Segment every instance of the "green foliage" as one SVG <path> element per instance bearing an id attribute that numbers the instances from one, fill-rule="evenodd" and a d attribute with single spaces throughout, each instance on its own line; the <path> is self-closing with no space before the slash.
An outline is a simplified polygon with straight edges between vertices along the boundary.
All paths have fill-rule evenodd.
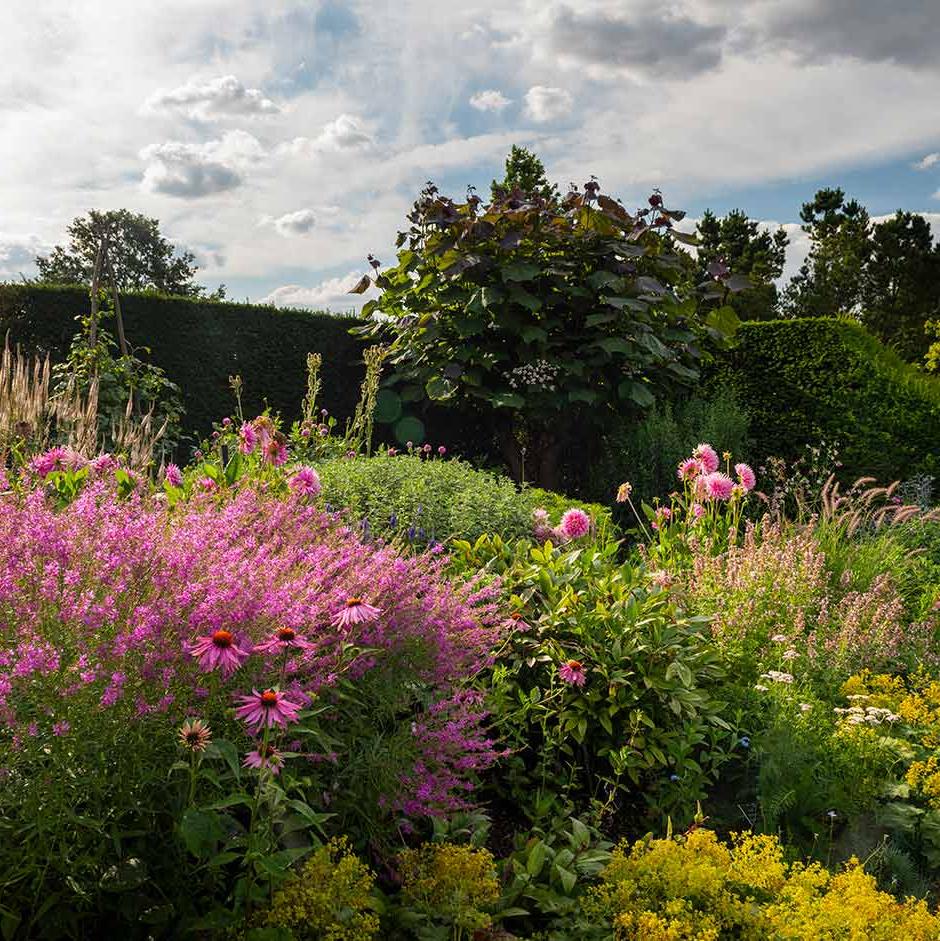
<path id="1" fill-rule="evenodd" d="M 532 533 L 532 510 L 543 505 L 556 522 L 561 513 L 573 506 L 584 506 L 597 522 L 610 517 L 605 508 L 568 500 L 560 495 L 540 490 L 520 490 L 509 478 L 474 468 L 466 462 L 451 459 L 425 458 L 412 454 L 390 456 L 380 453 L 368 459 L 339 458 L 316 465 L 323 487 L 324 500 L 332 506 L 348 508 L 353 522 L 359 526 L 367 519 L 369 532 L 386 537 L 397 536 L 419 545 L 458 538 L 474 541 L 486 532 L 497 533 L 506 539 L 524 538 Z"/>
<path id="2" fill-rule="evenodd" d="M 177 255 L 175 246 L 160 234 L 159 220 L 122 209 L 106 211 L 91 210 L 86 217 L 76 217 L 67 228 L 69 242 L 67 246 L 55 246 L 49 255 L 36 258 L 40 281 L 53 285 L 91 284 L 100 242 L 107 238 L 110 258 L 119 290 L 150 291 L 194 297 L 203 297 L 207 289 L 193 282 L 197 269 L 194 255 L 186 250 Z M 221 287 L 211 298 L 221 300 L 226 293 Z"/>
<path id="3" fill-rule="evenodd" d="M 712 442 L 719 454 L 728 451 L 739 456 L 748 453 L 750 418 L 734 394 L 726 388 L 719 388 L 709 395 L 697 395 L 672 403 L 657 403 L 640 420 L 622 419 L 616 421 L 604 436 L 596 458 L 591 463 L 586 491 L 597 500 L 610 501 L 620 483 L 626 480 L 632 484 L 635 503 L 652 502 L 655 497 L 662 499 L 680 486 L 676 474 L 677 464 L 702 441 Z M 617 519 L 627 525 L 625 510 L 621 510 Z"/>
<path id="4" fill-rule="evenodd" d="M 376 911 L 377 900 L 374 894 L 375 878 L 367 866 L 352 853 L 345 838 L 338 838 L 316 851 L 293 878 L 276 892 L 270 907 L 260 919 L 264 926 L 290 929 L 290 939 L 302 941 L 365 941 L 378 937 L 379 921 Z M 248 938 L 269 937 L 249 933 Z"/>
<path id="5" fill-rule="evenodd" d="M 849 321 L 810 318 L 741 325 L 735 348 L 723 356 L 712 377 L 713 386 L 731 390 L 746 409 L 751 419 L 752 452 L 758 459 L 771 454 L 789 460 L 820 439 L 839 442 L 843 477 L 849 481 L 868 474 L 886 482 L 920 473 L 935 473 L 940 464 L 940 383 L 904 363 L 862 327 Z"/>
<path id="6" fill-rule="evenodd" d="M 729 300 L 741 320 L 766 320 L 777 316 L 778 292 L 774 281 L 782 275 L 789 238 L 782 226 L 773 232 L 760 228 L 760 223 L 750 219 L 742 210 L 733 210 L 720 219 L 709 210 L 705 210 L 697 228 L 700 241 L 697 257 L 700 267 L 700 279 L 707 279 L 710 275 L 709 267 L 715 263 L 724 264 L 738 276 L 747 277 L 753 284 Z"/>
<path id="7" fill-rule="evenodd" d="M 665 209 L 659 193 L 650 197 L 650 206 L 633 215 L 590 180 L 582 191 L 574 187 L 560 203 L 508 194 L 485 206 L 474 194 L 461 204 L 440 195 L 432 184 L 423 191 L 409 217 L 411 228 L 399 234 L 397 263 L 374 277 L 382 296 L 364 305 L 364 333 L 391 338 L 392 381 L 404 384 L 411 394 L 441 401 L 478 400 L 502 416 L 502 447 L 517 479 L 522 477 L 522 462 L 534 481 L 551 486 L 567 433 L 603 422 L 614 410 L 649 407 L 659 394 L 697 379 L 701 345 L 724 339 L 738 321 L 730 307 L 720 307 L 706 318 L 691 276 L 692 256 L 678 248 L 679 242 L 696 240 L 671 228 L 685 213 Z M 707 284 L 707 295 L 720 301 L 730 293 L 724 273 Z M 365 275 L 357 289 L 365 290 L 371 279 Z"/>
<path id="8" fill-rule="evenodd" d="M 309 352 L 322 353 L 322 405 L 338 416 L 352 416 L 362 375 L 363 344 L 348 334 L 350 319 L 329 314 L 173 297 L 152 293 L 129 293 L 120 295 L 125 328 L 130 347 L 145 346 L 150 350 L 149 360 L 164 371 L 168 379 L 181 388 L 186 416 L 185 430 L 198 438 L 208 433 L 217 419 L 231 413 L 233 401 L 228 378 L 236 373 L 242 377 L 244 406 L 248 414 L 258 414 L 266 403 L 289 419 L 299 418 L 306 381 L 306 357 Z M 0 335 L 10 331 L 11 341 L 33 352 L 50 353 L 55 361 L 65 360 L 74 330 L 74 317 L 89 314 L 88 291 L 80 287 L 0 284 Z"/>
<path id="9" fill-rule="evenodd" d="M 559 196 L 558 186 L 551 184 L 546 179 L 544 166 L 538 156 L 526 148 L 513 145 L 505 163 L 505 177 L 500 181 L 493 180 L 491 186 L 491 197 L 494 201 L 515 190 L 528 197 L 537 196 L 546 200 L 557 200 Z"/>
<path id="10" fill-rule="evenodd" d="M 468 563 L 500 575 L 510 595 L 518 625 L 500 651 L 487 682 L 494 726 L 513 753 L 498 783 L 527 814 L 537 819 L 566 798 L 583 807 L 593 803 L 604 812 L 618 800 L 641 793 L 654 811 L 686 812 L 728 755 L 734 740 L 715 692 L 722 673 L 702 629 L 708 620 L 689 616 L 672 593 L 656 585 L 641 568 L 617 562 L 617 544 L 560 550 L 548 543 L 527 553 L 523 544 L 513 549 L 494 539 L 454 547 L 465 553 Z"/>

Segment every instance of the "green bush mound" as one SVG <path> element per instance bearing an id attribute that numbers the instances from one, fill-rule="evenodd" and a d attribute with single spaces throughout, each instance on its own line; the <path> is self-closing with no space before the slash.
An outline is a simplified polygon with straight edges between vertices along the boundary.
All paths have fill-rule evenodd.
<path id="1" fill-rule="evenodd" d="M 385 537 L 400 536 L 413 543 L 443 542 L 455 537 L 472 541 L 486 533 L 497 533 L 508 541 L 532 534 L 532 510 L 540 506 L 548 511 L 553 523 L 557 523 L 562 513 L 570 507 L 583 507 L 602 528 L 609 528 L 610 513 L 605 507 L 582 503 L 548 491 L 517 487 L 511 479 L 489 471 L 479 470 L 460 460 L 424 459 L 409 455 L 387 456 L 383 454 L 366 459 L 334 459 L 317 465 L 323 489 L 323 498 L 331 506 L 348 508 L 351 520 L 371 533 Z"/>
<path id="2" fill-rule="evenodd" d="M 353 413 L 362 376 L 362 341 L 349 335 L 350 319 L 326 313 L 274 308 L 270 306 L 208 301 L 146 292 L 122 294 L 120 300 L 129 344 L 150 349 L 148 359 L 163 368 L 170 379 L 182 388 L 185 408 L 184 428 L 197 438 L 210 432 L 213 421 L 232 412 L 233 400 L 228 377 L 238 373 L 243 380 L 245 413 L 256 414 L 266 405 L 290 418 L 297 418 L 306 381 L 306 357 L 309 352 L 322 353 L 323 405 L 333 413 L 344 417 Z M 49 353 L 55 361 L 64 361 L 77 326 L 75 316 L 89 313 L 89 292 L 82 286 L 0 284 L 0 334 L 29 352 Z"/>
<path id="3" fill-rule="evenodd" d="M 940 472 L 940 380 L 928 377 L 906 363 L 858 324 L 847 320 L 815 318 L 743 324 L 738 332 L 736 346 L 717 363 L 712 376 L 712 385 L 731 390 L 750 415 L 754 458 L 773 455 L 793 460 L 806 446 L 822 440 L 838 441 L 846 479 L 869 474 L 883 481 Z"/>

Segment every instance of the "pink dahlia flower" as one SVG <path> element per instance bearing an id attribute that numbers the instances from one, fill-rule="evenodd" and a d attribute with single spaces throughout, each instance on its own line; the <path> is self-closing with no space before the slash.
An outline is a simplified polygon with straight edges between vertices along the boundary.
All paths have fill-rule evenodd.
<path id="1" fill-rule="evenodd" d="M 719 458 L 715 450 L 709 445 L 705 443 L 700 443 L 695 449 L 693 453 L 693 457 L 699 460 L 706 474 L 714 473 L 718 468 L 720 463 Z"/>
<path id="2" fill-rule="evenodd" d="M 373 621 L 381 614 L 381 610 L 369 604 L 359 597 L 351 597 L 346 600 L 344 608 L 333 616 L 333 623 L 338 626 L 345 627 L 351 625 Z"/>
<path id="3" fill-rule="evenodd" d="M 703 473 L 703 466 L 701 461 L 695 458 L 689 458 L 682 461 L 679 465 L 677 471 L 678 478 L 684 481 L 689 481 L 694 479 Z"/>
<path id="4" fill-rule="evenodd" d="M 305 651 L 313 649 L 313 645 L 308 642 L 291 627 L 281 627 L 269 639 L 254 647 L 255 652 L 267 654 L 275 654 L 292 650 L 299 651 Z"/>
<path id="5" fill-rule="evenodd" d="M 235 711 L 236 717 L 244 720 L 249 729 L 257 732 L 266 727 L 270 728 L 277 724 L 285 729 L 288 724 L 298 721 L 302 705 L 289 699 L 280 690 L 268 689 L 261 692 L 254 688 L 252 694 L 238 697 L 241 704 Z"/>
<path id="6" fill-rule="evenodd" d="M 696 519 L 700 519 L 702 517 L 706 514 L 706 510 L 704 506 L 700 503 L 694 503 L 691 509 L 693 515 Z"/>
<path id="7" fill-rule="evenodd" d="M 579 687 L 583 687 L 586 681 L 587 670 L 584 666 L 581 661 L 571 659 L 567 661 L 560 666 L 558 671 L 560 677 L 565 683 Z"/>
<path id="8" fill-rule="evenodd" d="M 301 466 L 290 479 L 289 484 L 290 490 L 295 494 L 306 497 L 313 497 L 320 493 L 321 489 L 321 483 L 318 474 L 312 467 L 306 466 Z"/>
<path id="9" fill-rule="evenodd" d="M 738 481 L 746 493 L 750 491 L 756 486 L 756 476 L 752 468 L 747 463 L 739 463 L 735 465 L 735 471 Z"/>
<path id="10" fill-rule="evenodd" d="M 592 525 L 591 517 L 583 510 L 578 508 L 571 508 L 564 513 L 559 524 L 560 529 L 568 539 L 576 539 L 586 535 L 590 532 Z"/>
<path id="11" fill-rule="evenodd" d="M 274 776 L 279 773 L 284 764 L 284 758 L 282 752 L 272 745 L 263 745 L 259 744 L 258 748 L 248 753 L 243 762 L 244 767 L 256 769 L 269 769 Z"/>
<path id="12" fill-rule="evenodd" d="M 702 479 L 702 485 L 705 496 L 709 499 L 721 501 L 726 501 L 731 498 L 735 484 L 733 480 L 725 474 L 720 472 L 713 472 L 706 475 Z"/>
<path id="13" fill-rule="evenodd" d="M 178 488 L 183 485 L 183 476 L 179 467 L 174 463 L 169 463 L 165 469 L 165 480 L 170 486 Z"/>
<path id="14" fill-rule="evenodd" d="M 119 466 L 117 460 L 109 453 L 102 453 L 89 462 L 89 466 L 96 475 L 101 475 L 114 470 Z"/>
<path id="15" fill-rule="evenodd" d="M 240 440 L 239 449 L 243 454 L 250 454 L 254 449 L 257 443 L 257 433 L 252 423 L 244 422 L 239 429 L 239 436 Z"/>
<path id="16" fill-rule="evenodd" d="M 198 659 L 200 666 L 204 671 L 208 672 L 218 668 L 226 677 L 234 673 L 249 656 L 251 651 L 243 649 L 239 646 L 233 633 L 224 629 L 215 630 L 211 635 L 201 637 L 194 643 L 188 647 L 188 652 Z"/>
<path id="17" fill-rule="evenodd" d="M 285 445 L 272 438 L 263 445 L 262 454 L 264 462 L 274 466 L 281 466 L 287 462 L 288 458 L 288 452 Z"/>

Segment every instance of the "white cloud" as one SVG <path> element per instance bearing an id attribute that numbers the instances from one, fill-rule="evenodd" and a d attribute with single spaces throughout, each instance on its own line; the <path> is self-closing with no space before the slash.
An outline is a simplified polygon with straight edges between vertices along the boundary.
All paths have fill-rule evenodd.
<path id="1" fill-rule="evenodd" d="M 558 120 L 567 116 L 572 109 L 573 101 L 571 93 L 564 89 L 539 85 L 530 88 L 525 96 L 527 114 L 535 121 L 541 123 Z"/>
<path id="2" fill-rule="evenodd" d="M 222 117 L 253 117 L 277 114 L 282 109 L 257 88 L 246 88 L 235 75 L 227 75 L 207 80 L 194 79 L 172 90 L 160 90 L 148 99 L 145 106 L 148 110 L 180 112 L 198 120 L 210 120 Z"/>
<path id="3" fill-rule="evenodd" d="M 489 89 L 473 94 L 469 100 L 470 105 L 477 110 L 485 112 L 499 112 L 506 108 L 512 101 L 502 94 L 499 90 Z"/>
<path id="4" fill-rule="evenodd" d="M 142 179 L 142 188 L 150 192 L 190 199 L 219 193 L 238 187 L 243 182 L 243 171 L 264 158 L 264 149 L 258 140 L 246 132 L 237 130 L 226 133 L 222 138 L 197 145 L 174 141 L 150 145 L 141 151 L 140 156 L 147 164 Z"/>
<path id="5" fill-rule="evenodd" d="M 326 153 L 351 153 L 369 151 L 375 143 L 374 136 L 362 120 L 355 116 L 344 113 L 323 126 L 321 133 L 315 138 L 302 136 L 296 137 L 280 146 L 279 152 L 295 156 L 313 156 Z"/>
<path id="6" fill-rule="evenodd" d="M 940 152 L 933 152 L 926 155 L 920 160 L 915 163 L 915 168 L 919 170 L 925 170 L 931 168 L 940 161 Z"/>
<path id="7" fill-rule="evenodd" d="M 36 234 L 16 234 L 0 232 L 0 278 L 14 279 L 22 274 L 27 276 L 33 273 L 35 269 L 34 262 L 35 257 L 49 252 L 53 246 Z"/>
<path id="8" fill-rule="evenodd" d="M 361 309 L 364 303 L 376 295 L 375 289 L 371 288 L 364 294 L 348 294 L 349 290 L 361 279 L 363 271 L 351 271 L 346 275 L 325 280 L 312 287 L 305 287 L 294 284 L 277 287 L 260 302 L 283 307 L 299 307 L 320 310 L 348 311 Z"/>
<path id="9" fill-rule="evenodd" d="M 280 234 L 286 237 L 309 234 L 318 223 L 317 215 L 313 209 L 307 208 L 284 214 L 278 217 L 266 217 L 262 219 L 262 224 L 270 224 Z"/>

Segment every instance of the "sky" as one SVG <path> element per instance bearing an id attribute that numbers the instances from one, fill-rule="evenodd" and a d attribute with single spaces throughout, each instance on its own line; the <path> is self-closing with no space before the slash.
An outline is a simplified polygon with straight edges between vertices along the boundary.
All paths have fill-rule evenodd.
<path id="1" fill-rule="evenodd" d="M 688 210 L 690 227 L 706 207 L 721 213 L 734 208 L 791 233 L 787 273 L 795 271 L 808 244 L 799 229 L 799 206 L 823 186 L 840 186 L 878 217 L 902 208 L 927 214 L 940 235 L 940 1 L 932 0 L 713 0 L 466 0 L 460 4 L 417 0 L 4 0 L 0 5 L 0 280 L 35 274 L 33 258 L 63 240 L 69 220 L 92 209 L 126 208 L 158 218 L 166 236 L 198 257 L 198 280 L 211 288 L 224 281 L 232 298 L 347 311 L 362 300 L 346 292 L 366 269 L 367 253 L 392 263 L 395 237 L 425 180 L 459 198 L 470 184 L 485 193 L 513 143 L 530 147 L 542 157 L 549 178 L 563 186 L 595 176 L 630 209 L 660 187 L 669 206 Z"/>

